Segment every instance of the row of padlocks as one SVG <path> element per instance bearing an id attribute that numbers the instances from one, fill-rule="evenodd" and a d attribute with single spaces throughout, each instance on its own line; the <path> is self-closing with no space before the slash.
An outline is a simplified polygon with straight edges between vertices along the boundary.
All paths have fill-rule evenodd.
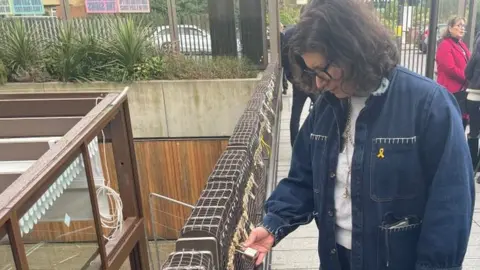
<path id="1" fill-rule="evenodd" d="M 245 270 L 253 270 L 256 251 L 243 249 L 240 244 L 245 241 L 254 226 L 260 222 L 263 216 L 263 205 L 266 198 L 266 183 L 269 160 L 271 155 L 272 141 L 272 127 L 277 119 L 275 112 L 279 103 L 278 96 L 280 80 L 280 71 L 277 65 L 271 64 L 265 71 L 264 75 L 255 90 L 242 115 L 237 123 L 226 149 L 217 162 L 197 203 L 186 223 L 182 229 L 180 238 L 176 241 L 176 251 L 170 254 L 162 269 L 167 270 L 193 269 L 214 270 L 232 269 Z"/>

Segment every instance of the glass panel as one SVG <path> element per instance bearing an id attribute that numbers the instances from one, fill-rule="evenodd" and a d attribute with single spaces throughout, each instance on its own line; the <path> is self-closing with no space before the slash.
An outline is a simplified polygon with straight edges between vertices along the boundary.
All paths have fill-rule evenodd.
<path id="1" fill-rule="evenodd" d="M 15 267 L 14 260 L 9 241 L 8 236 L 5 236 L 4 238 L 0 240 L 0 269 L 6 269 L 4 270 L 10 269 L 12 270 L 16 268 Z"/>
<path id="2" fill-rule="evenodd" d="M 85 167 L 82 156 L 80 154 L 40 198 L 19 221 L 29 264 L 31 269 L 79 269 L 88 264 L 91 258 L 97 251 L 98 247 L 92 209 L 86 177 Z M 91 150 L 98 149 L 98 144 L 95 139 L 89 146 L 91 157 L 99 156 L 97 152 Z M 94 174 L 98 169 L 93 161 L 92 163 Z"/>

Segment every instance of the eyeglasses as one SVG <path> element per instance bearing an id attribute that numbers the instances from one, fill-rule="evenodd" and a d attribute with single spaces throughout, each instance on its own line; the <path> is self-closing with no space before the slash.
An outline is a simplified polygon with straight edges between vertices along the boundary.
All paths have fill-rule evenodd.
<path id="1" fill-rule="evenodd" d="M 308 75 L 313 77 L 317 77 L 322 80 L 324 81 L 328 81 L 333 79 L 332 75 L 328 72 L 328 70 L 332 63 L 330 60 L 325 66 L 323 69 L 316 71 L 317 70 L 313 70 L 307 67 L 304 68 L 304 73 Z"/>
<path id="2" fill-rule="evenodd" d="M 334 61 L 328 61 L 326 65 L 320 70 L 314 70 L 307 67 L 302 57 L 298 55 L 295 56 L 296 61 L 300 66 L 301 67 L 304 74 L 312 78 L 316 77 L 324 81 L 325 81 L 333 80 L 333 76 L 328 72 L 328 70 Z"/>

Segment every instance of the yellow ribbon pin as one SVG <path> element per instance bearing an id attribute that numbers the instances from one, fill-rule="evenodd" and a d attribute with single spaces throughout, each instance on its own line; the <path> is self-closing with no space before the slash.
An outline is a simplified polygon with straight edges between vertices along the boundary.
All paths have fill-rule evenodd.
<path id="1" fill-rule="evenodd" d="M 377 158 L 382 159 L 385 157 L 384 154 L 384 148 L 380 148 L 378 154 L 377 153 Z"/>

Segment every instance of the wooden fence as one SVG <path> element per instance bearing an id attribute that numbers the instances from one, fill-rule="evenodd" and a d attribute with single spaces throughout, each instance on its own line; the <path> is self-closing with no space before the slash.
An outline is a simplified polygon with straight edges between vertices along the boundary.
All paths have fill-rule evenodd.
<path id="1" fill-rule="evenodd" d="M 139 176 L 141 183 L 142 202 L 146 219 L 148 235 L 152 238 L 152 229 L 149 223 L 150 217 L 150 211 L 148 202 L 149 194 L 153 192 L 190 204 L 195 204 L 217 160 L 226 148 L 228 139 L 200 139 L 198 140 L 157 140 L 135 141 L 135 147 Z M 63 222 L 39 222 L 29 234 L 23 236 L 23 240 L 27 243 L 48 242 L 88 242 L 96 240 L 94 225 L 92 221 L 72 221 L 68 226 Z M 186 219 L 190 214 L 190 210 L 178 205 L 160 202 L 156 205 L 157 209 L 156 217 L 159 221 L 155 229 L 158 236 L 165 239 L 176 239 L 178 231 L 182 228 Z M 112 187 L 117 190 L 116 176 L 111 146 L 107 144 L 106 159 Z M 171 218 L 172 214 L 180 219 Z M 106 167 L 103 172 L 106 176 Z M 104 147 L 100 146 L 101 152 Z"/>

